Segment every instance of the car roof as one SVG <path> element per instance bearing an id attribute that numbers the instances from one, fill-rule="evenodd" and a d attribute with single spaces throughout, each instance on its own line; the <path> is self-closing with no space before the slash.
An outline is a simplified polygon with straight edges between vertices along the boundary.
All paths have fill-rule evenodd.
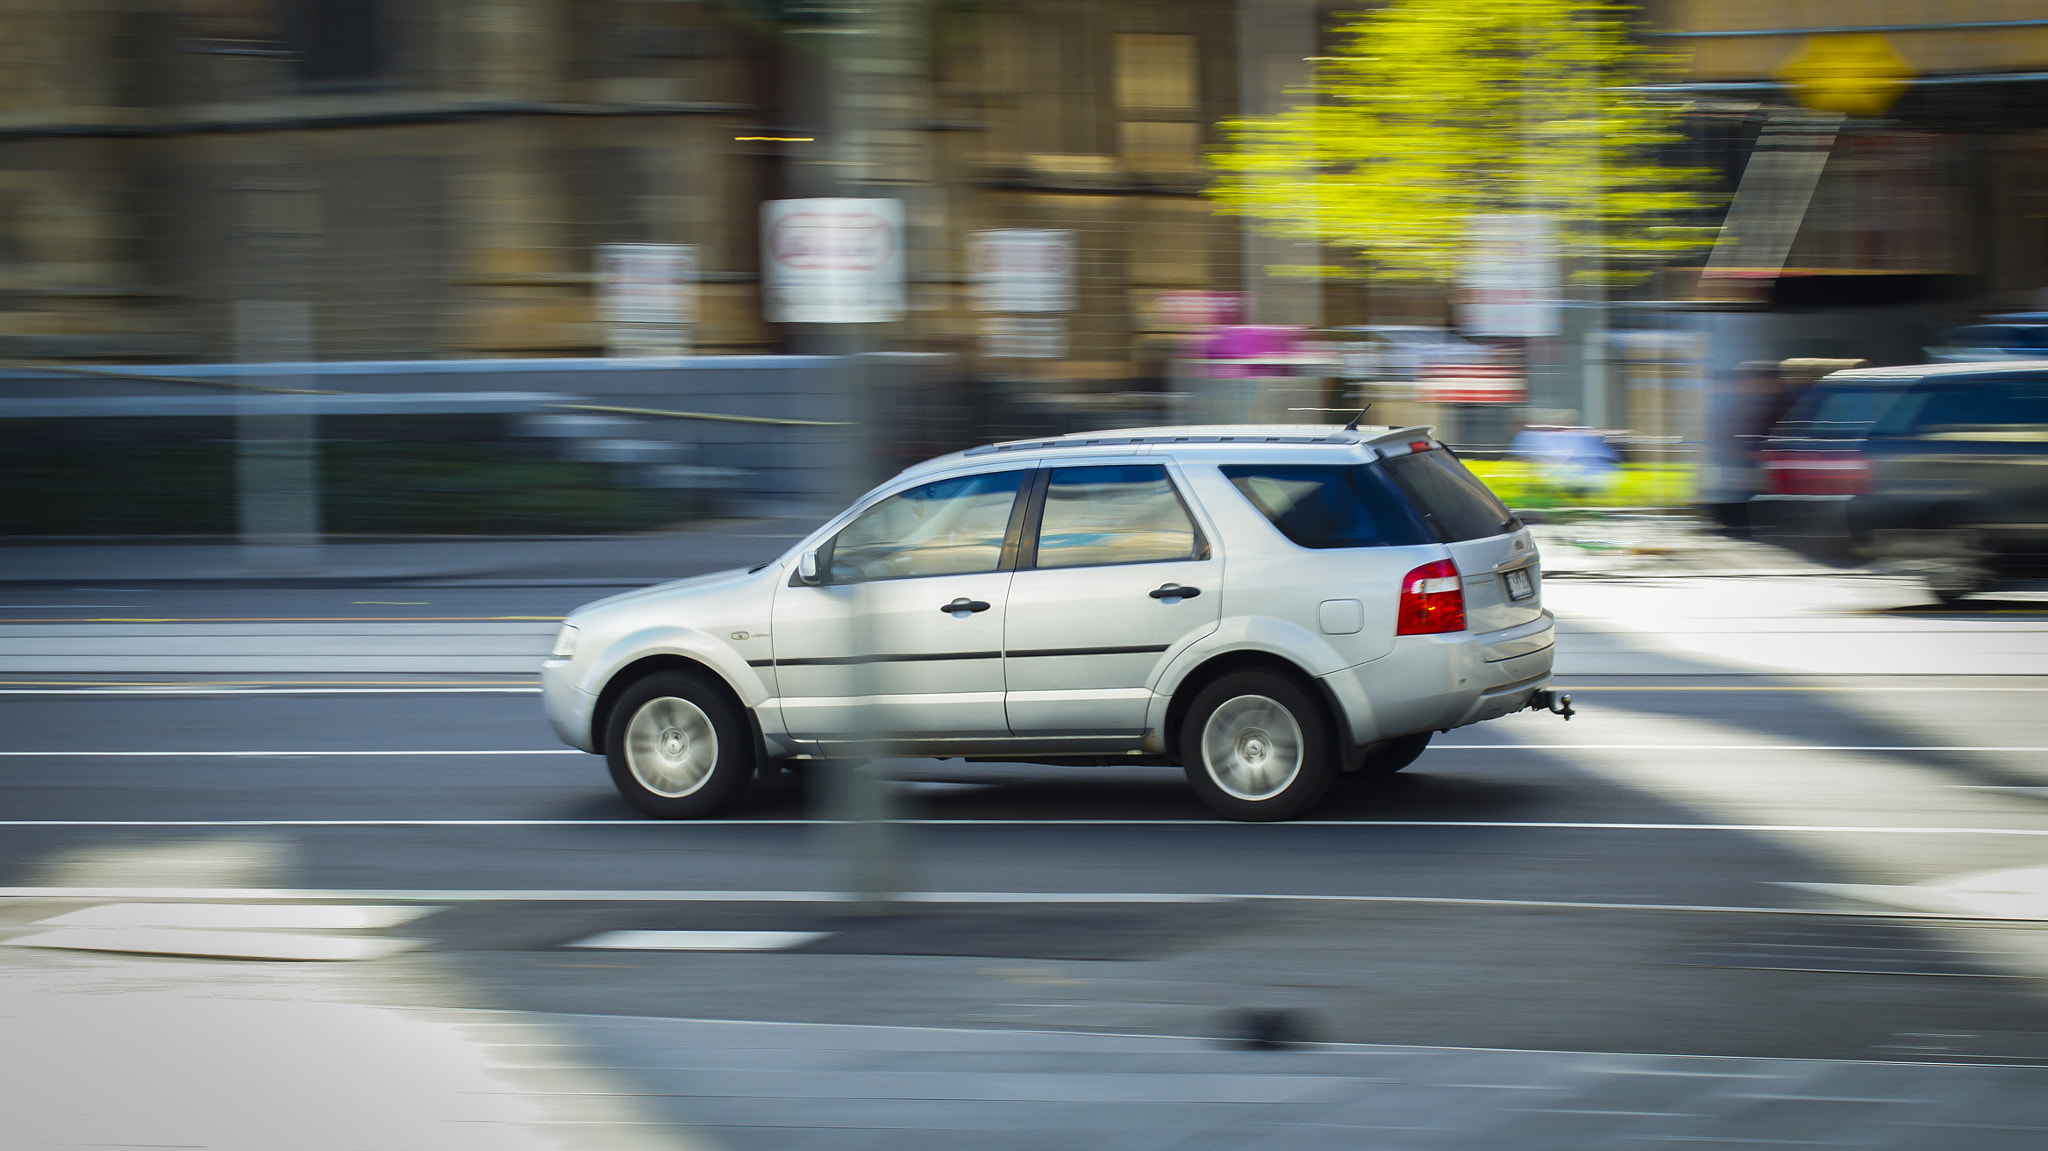
<path id="1" fill-rule="evenodd" d="M 1158 426 L 1071 433 L 1057 436 L 997 442 L 936 458 L 904 470 L 905 475 L 941 470 L 970 460 L 979 461 L 1014 453 L 1032 454 L 1101 452 L 1142 445 L 1164 445 L 1182 448 L 1207 448 L 1227 454 L 1244 448 L 1308 445 L 1347 448 L 1385 443 L 1404 445 L 1418 438 L 1434 439 L 1434 429 L 1426 426 L 1364 425 L 1354 428 L 1325 424 L 1275 424 L 1267 425 L 1212 425 Z"/>
<path id="2" fill-rule="evenodd" d="M 1822 378 L 1818 383 L 1836 383 L 1867 382 L 1909 384 L 1925 379 L 1955 379 L 1981 375 L 1988 376 L 2034 371 L 2048 372 L 2048 358 L 2038 359 L 1929 364 L 1847 369 L 1832 373 Z"/>

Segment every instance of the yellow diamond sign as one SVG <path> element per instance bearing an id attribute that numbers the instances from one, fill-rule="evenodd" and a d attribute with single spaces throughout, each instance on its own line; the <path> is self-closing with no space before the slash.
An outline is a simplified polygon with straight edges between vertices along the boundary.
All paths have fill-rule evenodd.
<path id="1" fill-rule="evenodd" d="M 1777 73 L 1803 105 L 1817 110 L 1869 116 L 1881 115 L 1901 94 L 1916 74 L 1882 34 L 1872 33 L 1813 35 Z"/>

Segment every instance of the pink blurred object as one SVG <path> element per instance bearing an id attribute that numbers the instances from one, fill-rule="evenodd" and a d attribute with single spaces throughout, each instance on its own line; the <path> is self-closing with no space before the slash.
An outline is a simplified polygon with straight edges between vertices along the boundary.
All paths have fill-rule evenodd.
<path id="1" fill-rule="evenodd" d="M 1204 358 L 1209 361 L 1208 374 L 1214 377 L 1232 377 L 1286 374 L 1288 364 L 1299 355 L 1302 329 L 1298 327 L 1270 325 L 1235 325 L 1221 328 L 1209 338 L 1203 350 Z"/>

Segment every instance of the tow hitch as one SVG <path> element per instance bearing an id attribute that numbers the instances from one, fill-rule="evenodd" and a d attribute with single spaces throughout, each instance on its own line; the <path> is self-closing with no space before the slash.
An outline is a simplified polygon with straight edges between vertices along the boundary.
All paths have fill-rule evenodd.
<path id="1" fill-rule="evenodd" d="M 1569 721 L 1575 713 L 1571 695 L 1549 689 L 1540 689 L 1531 694 L 1526 710 L 1547 710 Z"/>

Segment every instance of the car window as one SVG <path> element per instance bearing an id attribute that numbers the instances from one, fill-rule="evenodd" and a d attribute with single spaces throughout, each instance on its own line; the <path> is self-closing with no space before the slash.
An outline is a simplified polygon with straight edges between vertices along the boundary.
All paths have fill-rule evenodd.
<path id="1" fill-rule="evenodd" d="M 1001 563 L 1006 528 L 1026 471 L 1007 471 L 940 480 L 898 493 L 869 508 L 837 535 L 832 542 L 828 582 L 842 583 L 996 571 Z"/>
<path id="2" fill-rule="evenodd" d="M 1984 325 L 1976 325 L 1951 329 L 1943 338 L 1945 343 L 1958 347 L 1971 347 L 1994 348 L 2003 346 L 2006 329 L 2000 326 Z"/>
<path id="3" fill-rule="evenodd" d="M 1873 429 L 1884 434 L 1897 434 L 1913 431 L 1932 433 L 1961 429 L 2025 425 L 2048 425 L 2048 378 L 1989 381 L 1968 385 L 1927 387 L 1913 391 Z"/>
<path id="4" fill-rule="evenodd" d="M 1425 532 L 1372 465 L 1225 465 L 1219 469 L 1245 497 L 1289 540 L 1301 547 L 1321 549 L 1411 545 L 1426 542 Z"/>
<path id="5" fill-rule="evenodd" d="M 1197 558 L 1201 545 L 1196 528 L 1162 467 L 1153 464 L 1057 468 L 1050 473 L 1037 543 L 1036 564 L 1040 569 L 1153 562 Z"/>
<path id="6" fill-rule="evenodd" d="M 1521 524 L 1497 497 L 1452 454 L 1443 450 L 1426 450 L 1392 458 L 1384 462 L 1388 475 L 1444 543 L 1495 536 L 1519 529 Z"/>

